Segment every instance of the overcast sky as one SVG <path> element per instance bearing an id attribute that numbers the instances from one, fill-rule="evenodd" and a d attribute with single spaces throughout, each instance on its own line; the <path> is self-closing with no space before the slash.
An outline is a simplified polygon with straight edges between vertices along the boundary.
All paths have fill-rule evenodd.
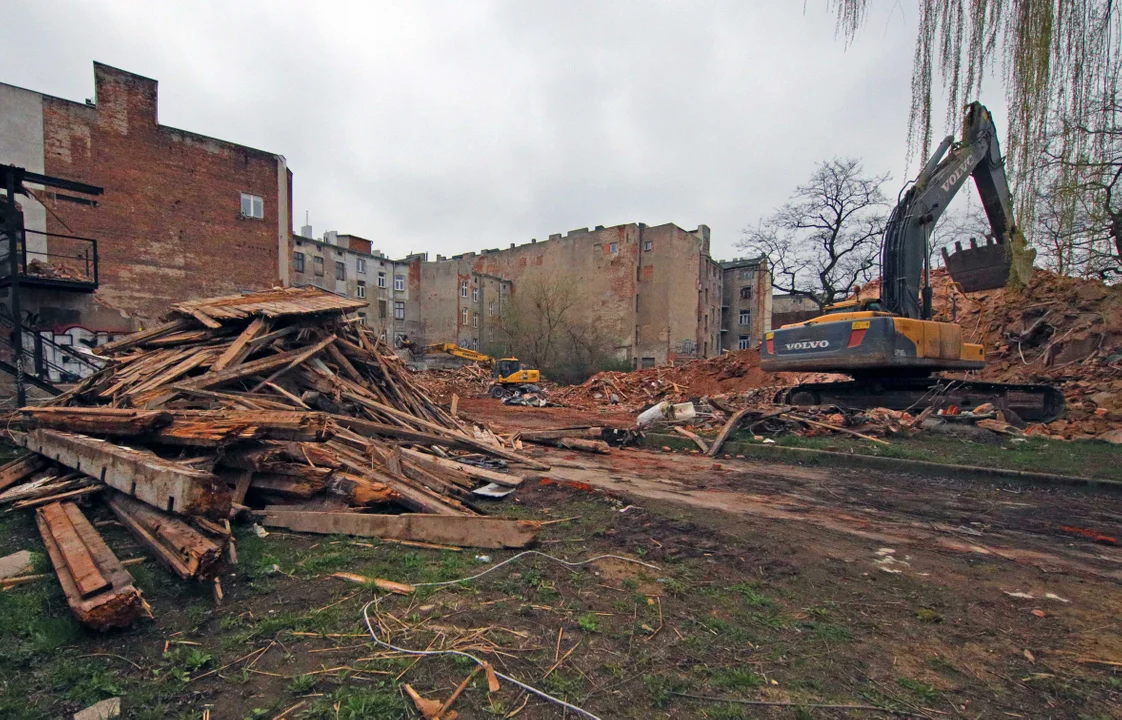
<path id="1" fill-rule="evenodd" d="M 714 257 L 733 258 L 741 231 L 782 202 L 811 172 L 815 163 L 833 156 L 859 156 L 869 172 L 893 174 L 885 192 L 892 198 L 910 171 L 905 154 L 916 11 L 914 0 L 872 0 L 869 22 L 848 49 L 837 38 L 825 1 L 753 0 L 662 2 L 627 0 L 384 2 L 67 2 L 21 0 L 7 3 L 0 35 L 6 54 L 0 81 L 79 101 L 93 96 L 92 60 L 158 79 L 160 123 L 283 154 L 294 173 L 294 224 L 299 227 L 308 211 L 317 236 L 330 229 L 362 235 L 393 257 L 415 251 L 448 254 L 519 243 L 580 227 L 636 221 L 712 227 Z M 1004 130 L 1004 103 L 997 92 L 983 98 Z"/>

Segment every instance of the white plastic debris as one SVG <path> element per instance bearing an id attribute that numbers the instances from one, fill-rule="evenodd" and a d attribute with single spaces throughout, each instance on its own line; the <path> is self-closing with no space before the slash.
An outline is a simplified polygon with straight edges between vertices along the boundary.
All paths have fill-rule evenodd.
<path id="1" fill-rule="evenodd" d="M 640 413 L 637 419 L 637 426 L 644 427 L 657 421 L 670 422 L 682 422 L 690 420 L 696 417 L 696 409 L 692 402 L 673 404 L 667 401 L 663 401 Z"/>
<path id="2" fill-rule="evenodd" d="M 264 538 L 268 536 L 269 532 L 265 528 L 255 522 L 252 526 L 252 530 L 256 536 L 260 538 Z"/>

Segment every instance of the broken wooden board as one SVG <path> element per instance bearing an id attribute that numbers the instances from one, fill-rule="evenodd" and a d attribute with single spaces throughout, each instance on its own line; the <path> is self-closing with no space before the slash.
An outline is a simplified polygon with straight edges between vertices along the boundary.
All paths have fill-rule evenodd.
<path id="1" fill-rule="evenodd" d="M 331 434 L 328 428 L 328 415 L 324 413 L 293 411 L 203 410 L 178 410 L 168 413 L 173 418 L 171 423 L 152 434 L 152 439 L 165 444 L 204 447 L 212 447 L 237 441 L 250 440 L 287 440 L 321 442 L 329 438 Z"/>
<path id="2" fill-rule="evenodd" d="M 221 558 L 222 547 L 176 516 L 164 513 L 121 493 L 114 492 L 108 501 L 109 507 L 125 527 L 139 540 L 154 553 L 159 561 L 183 579 L 207 580 L 216 576 Z"/>
<path id="3" fill-rule="evenodd" d="M 261 522 L 266 526 L 320 534 L 338 534 L 417 541 L 451 545 L 496 549 L 501 548 L 523 548 L 534 542 L 542 526 L 538 521 L 515 520 L 478 516 L 455 516 L 420 514 L 385 515 L 373 514 L 269 511 Z"/>
<path id="4" fill-rule="evenodd" d="M 35 453 L 25 453 L 0 467 L 0 491 L 22 481 L 31 475 L 47 466 L 48 460 Z"/>
<path id="5" fill-rule="evenodd" d="M 0 559 L 0 580 L 2 580 L 30 573 L 33 568 L 33 556 L 31 552 L 27 550 L 23 550 L 1 558 Z"/>
<path id="6" fill-rule="evenodd" d="M 55 407 L 24 407 L 19 411 L 25 415 L 25 426 L 29 428 L 53 429 L 99 436 L 128 436 L 149 433 L 172 423 L 172 417 L 169 413 L 158 411 L 103 407 Z"/>
<path id="7" fill-rule="evenodd" d="M 333 577 L 357 584 L 372 584 L 379 589 L 401 595 L 409 595 L 417 591 L 414 586 L 374 577 L 369 577 L 357 574 L 346 572 L 337 572 L 332 574 Z"/>
<path id="8" fill-rule="evenodd" d="M 411 449 L 402 448 L 402 456 L 423 465 L 430 464 L 461 472 L 474 479 L 490 483 L 492 482 L 507 487 L 518 487 L 523 481 L 522 477 L 478 467 L 473 465 L 422 453 Z"/>
<path id="9" fill-rule="evenodd" d="M 213 474 L 160 458 L 152 452 L 123 447 L 104 440 L 53 430 L 33 430 L 21 438 L 22 443 L 30 450 L 52 459 L 65 466 L 87 474 L 116 489 L 164 511 L 188 515 L 200 515 L 219 520 L 226 518 L 230 512 L 231 495 L 229 489 Z"/>
<path id="10" fill-rule="evenodd" d="M 133 579 L 74 503 L 55 503 L 38 509 L 36 519 L 43 540 L 71 610 L 82 624 L 100 630 L 128 626 L 141 617 L 151 617 L 150 609 L 133 584 Z"/>

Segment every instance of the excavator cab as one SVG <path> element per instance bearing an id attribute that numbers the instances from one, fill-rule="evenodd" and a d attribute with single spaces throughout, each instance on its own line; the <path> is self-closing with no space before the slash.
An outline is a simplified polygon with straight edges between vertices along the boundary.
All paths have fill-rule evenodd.
<path id="1" fill-rule="evenodd" d="M 521 371 L 522 367 L 520 361 L 516 358 L 505 358 L 497 360 L 494 366 L 493 375 L 497 380 L 501 380 Z"/>

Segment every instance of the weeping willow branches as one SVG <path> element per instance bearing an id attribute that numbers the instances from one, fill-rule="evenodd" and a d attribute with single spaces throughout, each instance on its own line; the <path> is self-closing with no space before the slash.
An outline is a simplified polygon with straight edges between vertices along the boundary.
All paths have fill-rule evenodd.
<path id="1" fill-rule="evenodd" d="M 1035 202 L 1044 181 L 1040 159 L 1046 147 L 1057 148 L 1064 159 L 1084 158 L 1092 162 L 1103 161 L 1105 148 L 1097 140 L 1101 129 L 1116 119 L 1101 113 L 1104 105 L 1115 105 L 1122 62 L 1122 11 L 1114 0 L 916 0 L 919 15 L 913 69 L 909 143 L 909 157 L 925 157 L 933 140 L 933 98 L 938 84 L 946 98 L 944 123 L 949 130 L 959 121 L 962 106 L 979 96 L 984 76 L 996 74 L 1005 86 L 1009 127 L 1005 142 L 1022 228 L 1032 228 Z M 868 0 L 827 0 L 837 19 L 837 31 L 848 43 L 853 40 L 867 18 Z M 1093 132 L 1066 132 L 1074 123 Z"/>

